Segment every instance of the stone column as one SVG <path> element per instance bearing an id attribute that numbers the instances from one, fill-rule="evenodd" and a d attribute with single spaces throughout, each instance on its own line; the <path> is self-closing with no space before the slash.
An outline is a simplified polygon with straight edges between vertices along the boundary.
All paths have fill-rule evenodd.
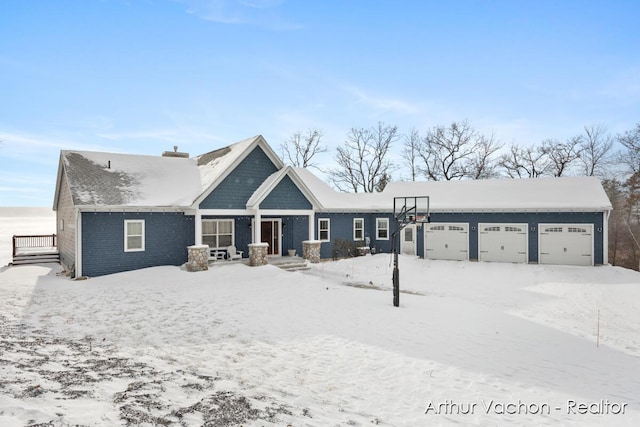
<path id="1" fill-rule="evenodd" d="M 268 264 L 267 258 L 268 250 L 268 243 L 253 243 L 248 245 L 249 249 L 249 266 L 262 266 Z"/>
<path id="2" fill-rule="evenodd" d="M 194 245 L 192 246 L 188 246 L 188 261 L 186 265 L 186 269 L 191 272 L 208 270 L 209 246 L 207 245 Z"/>
<path id="3" fill-rule="evenodd" d="M 303 258 L 310 261 L 312 263 L 320 263 L 320 252 L 321 242 L 317 240 L 307 240 L 302 242 L 303 246 Z"/>

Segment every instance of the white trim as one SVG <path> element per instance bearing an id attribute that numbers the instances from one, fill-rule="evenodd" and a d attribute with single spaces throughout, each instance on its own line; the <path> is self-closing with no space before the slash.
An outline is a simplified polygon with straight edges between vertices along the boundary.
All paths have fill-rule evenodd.
<path id="1" fill-rule="evenodd" d="M 376 220 L 376 240 L 389 240 L 390 236 L 390 222 L 389 218 L 383 217 L 377 217 Z M 386 221 L 387 226 L 386 224 L 387 237 L 385 238 L 380 238 L 379 233 L 380 229 L 381 230 L 386 228 L 379 227 L 379 222 L 377 222 L 381 220 Z"/>
<path id="2" fill-rule="evenodd" d="M 195 212 L 199 211 L 202 216 L 254 216 L 254 210 L 242 209 L 199 209 L 195 211 L 190 211 L 186 214 L 196 214 L 190 212 Z"/>
<path id="3" fill-rule="evenodd" d="M 432 226 L 441 226 L 445 227 L 454 226 L 462 227 L 465 231 L 464 232 L 466 235 L 466 258 L 463 260 L 468 261 L 470 258 L 470 233 L 471 227 L 469 222 L 433 222 L 427 223 L 422 225 L 423 233 L 423 251 L 425 259 L 436 259 L 428 257 L 428 248 L 429 238 L 427 235 L 430 231 Z M 446 230 L 449 231 L 454 231 L 452 230 Z"/>
<path id="4" fill-rule="evenodd" d="M 478 223 L 477 227 L 478 241 L 478 261 L 487 262 L 507 262 L 522 263 L 526 264 L 529 263 L 529 227 L 528 223 L 509 223 L 505 222 L 495 223 L 488 223 Z M 492 260 L 482 259 L 481 243 L 482 239 L 482 234 L 487 232 L 483 232 L 482 227 L 500 227 L 500 233 L 503 233 L 503 228 L 508 227 L 518 227 L 524 230 L 522 233 L 525 237 L 524 248 L 524 261 L 520 262 L 510 261 Z M 519 251 L 516 255 L 522 255 Z"/>
<path id="5" fill-rule="evenodd" d="M 202 217 L 201 212 L 200 210 L 196 210 L 195 215 L 195 222 L 194 226 L 195 230 L 195 245 L 202 245 Z"/>
<path id="6" fill-rule="evenodd" d="M 260 204 L 268 197 L 277 186 L 281 183 L 285 176 L 289 177 L 296 187 L 307 200 L 311 204 L 312 208 L 316 208 L 321 205 L 315 196 L 308 188 L 290 165 L 268 176 L 265 180 L 256 190 L 249 199 L 247 203 L 247 208 L 252 209 L 259 208 Z"/>
<path id="7" fill-rule="evenodd" d="M 330 228 L 331 228 L 330 223 L 330 218 L 318 218 L 318 236 L 317 240 L 323 242 L 327 242 L 331 241 L 331 237 Z M 320 233 L 325 230 L 321 227 L 321 221 L 326 221 L 327 223 L 326 232 L 327 230 L 327 239 L 322 239 Z"/>
<path id="8" fill-rule="evenodd" d="M 312 211 L 312 213 L 308 216 L 308 226 L 309 230 L 308 237 L 309 240 L 314 240 L 315 238 L 315 216 Z"/>
<path id="9" fill-rule="evenodd" d="M 353 241 L 363 241 L 365 240 L 364 233 L 365 225 L 365 221 L 363 217 L 354 217 L 353 220 L 353 229 L 352 233 Z M 356 230 L 359 230 L 361 234 L 361 238 L 357 238 L 356 234 Z M 356 226 L 356 221 L 361 221 L 361 225 L 358 229 Z"/>
<path id="10" fill-rule="evenodd" d="M 314 216 L 314 210 L 290 210 L 268 209 L 260 209 L 261 214 L 265 216 L 269 215 L 270 216 L 302 216 L 309 215 Z"/>
<path id="11" fill-rule="evenodd" d="M 571 227 L 590 228 L 591 230 L 590 249 L 591 253 L 589 266 L 595 266 L 595 233 L 598 232 L 594 223 L 539 223 L 537 232 L 538 242 L 538 264 L 547 265 L 581 265 L 579 264 L 550 264 L 541 262 L 542 252 L 541 235 L 542 237 L 543 227 L 548 228 L 561 228 L 563 235 L 566 231 L 564 230 Z M 608 253 L 608 248 L 604 251 Z"/>
<path id="12" fill-rule="evenodd" d="M 124 219 L 124 252 L 141 252 L 145 251 L 145 243 L 146 239 L 145 226 L 145 219 Z M 141 248 L 128 248 L 128 223 L 141 223 L 142 227 L 142 232 L 140 236 L 141 238 Z M 137 235 L 132 236 L 137 238 Z"/>
<path id="13" fill-rule="evenodd" d="M 270 223 L 278 222 L 278 233 L 277 231 L 278 249 L 277 247 L 278 254 L 274 253 L 272 248 L 272 254 L 269 254 L 269 256 L 282 256 L 282 242 L 283 238 L 282 219 L 280 218 L 262 218 L 260 221 L 260 228 L 259 226 L 260 234 L 260 241 L 262 236 L 262 224 L 266 222 L 272 222 Z M 268 243 L 270 248 L 272 242 L 260 242 L 263 243 Z M 272 230 L 272 234 L 271 238 L 273 239 L 273 227 Z"/>
<path id="14" fill-rule="evenodd" d="M 75 217 L 76 223 L 75 238 L 76 242 L 75 243 L 75 272 L 76 278 L 82 276 L 82 213 L 77 209 L 75 209 Z"/>
<path id="15" fill-rule="evenodd" d="M 602 264 L 604 265 L 608 265 L 608 258 L 609 244 L 608 240 L 609 236 L 609 229 L 608 225 L 609 219 L 611 213 L 611 209 L 603 212 L 602 242 L 603 261 Z M 598 231 L 594 230 L 594 233 Z M 595 253 L 594 255 L 594 261 L 595 259 Z"/>

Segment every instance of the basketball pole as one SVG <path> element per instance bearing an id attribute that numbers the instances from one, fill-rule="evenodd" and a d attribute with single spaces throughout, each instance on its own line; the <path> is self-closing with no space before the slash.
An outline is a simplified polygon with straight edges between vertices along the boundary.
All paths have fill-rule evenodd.
<path id="1" fill-rule="evenodd" d="M 398 221 L 396 220 L 395 230 L 392 241 L 394 254 L 394 264 L 392 280 L 393 286 L 393 304 L 395 307 L 399 307 L 399 277 L 398 254 L 397 245 L 398 225 Z"/>

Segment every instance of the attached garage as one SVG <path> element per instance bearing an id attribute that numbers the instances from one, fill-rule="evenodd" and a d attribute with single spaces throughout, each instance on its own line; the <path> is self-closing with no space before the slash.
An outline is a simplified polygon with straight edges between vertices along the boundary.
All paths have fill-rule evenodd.
<path id="1" fill-rule="evenodd" d="M 588 266 L 593 265 L 593 224 L 539 224 L 539 264 L 581 265 Z"/>
<path id="2" fill-rule="evenodd" d="M 439 260 L 469 260 L 469 227 L 468 223 L 430 223 L 424 225 L 425 241 L 425 258 Z"/>
<path id="3" fill-rule="evenodd" d="M 486 223 L 482 223 L 478 225 L 479 234 L 478 238 L 479 250 L 479 261 L 486 261 L 524 263 L 528 263 L 528 236 L 527 232 L 528 226 L 526 223 L 502 223 L 496 224 Z"/>

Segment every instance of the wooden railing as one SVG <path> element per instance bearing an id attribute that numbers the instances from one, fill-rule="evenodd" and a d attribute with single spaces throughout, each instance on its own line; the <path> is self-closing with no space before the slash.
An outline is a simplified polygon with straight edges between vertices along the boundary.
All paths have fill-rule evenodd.
<path id="1" fill-rule="evenodd" d="M 13 235 L 13 258 L 18 254 L 20 250 L 24 250 L 33 251 L 38 249 L 57 248 L 57 237 L 55 233 L 50 235 Z"/>

